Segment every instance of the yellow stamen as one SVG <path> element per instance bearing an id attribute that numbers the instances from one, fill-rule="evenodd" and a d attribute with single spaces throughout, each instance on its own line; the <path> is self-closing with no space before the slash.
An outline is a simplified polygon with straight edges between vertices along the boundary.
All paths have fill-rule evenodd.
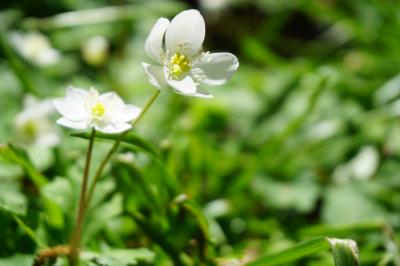
<path id="1" fill-rule="evenodd" d="M 33 138 L 34 137 L 38 134 L 38 124 L 33 121 L 29 121 L 23 126 L 23 130 L 26 135 Z"/>
<path id="2" fill-rule="evenodd" d="M 179 53 L 175 53 L 170 59 L 170 64 L 169 69 L 171 74 L 174 79 L 179 79 L 182 75 L 183 74 L 187 72 L 191 69 L 189 61 L 187 57 L 178 52 Z"/>
<path id="3" fill-rule="evenodd" d="M 99 102 L 97 102 L 92 108 L 92 113 L 95 118 L 101 118 L 105 113 L 105 108 L 104 104 L 103 104 Z"/>

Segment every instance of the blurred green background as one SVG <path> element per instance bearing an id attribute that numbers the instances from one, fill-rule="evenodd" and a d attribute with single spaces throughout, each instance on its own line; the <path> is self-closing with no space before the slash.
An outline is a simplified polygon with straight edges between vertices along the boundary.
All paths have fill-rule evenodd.
<path id="1" fill-rule="evenodd" d="M 362 265 L 400 265 L 398 240 L 400 223 L 400 2 L 395 0 L 280 0 L 208 0 L 188 1 L 158 0 L 120 0 L 4 1 L 0 4 L 0 140 L 3 153 L 0 157 L 0 205 L 5 215 L 0 213 L 1 240 L 0 247 L 0 265 L 26 265 L 40 245 L 51 246 L 67 243 L 73 220 L 87 141 L 69 136 L 72 132 L 55 126 L 57 115 L 49 112 L 41 127 L 55 134 L 59 140 L 50 147 L 36 141 L 42 131 L 29 124 L 19 126 L 17 118 L 26 107 L 28 94 L 39 100 L 63 96 L 68 85 L 85 88 L 94 87 L 102 91 L 115 90 L 127 102 L 142 106 L 155 90 L 147 81 L 141 63 L 151 61 L 144 53 L 144 41 L 156 19 L 162 16 L 171 18 L 184 9 L 195 8 L 202 11 L 207 27 L 204 50 L 232 52 L 239 58 L 240 68 L 231 81 L 220 87 L 207 88 L 215 99 L 207 100 L 183 97 L 164 90 L 136 129 L 137 133 L 160 150 L 164 171 L 148 156 L 125 147 L 98 188 L 94 205 L 88 216 L 84 244 L 90 250 L 103 252 L 111 248 L 141 248 L 144 257 L 152 257 L 154 265 L 171 265 L 164 249 L 140 223 L 140 218 L 132 219 L 131 214 L 139 211 L 147 223 L 157 224 L 175 248 L 191 256 L 202 257 L 199 239 L 199 228 L 184 212 L 172 206 L 167 221 L 157 206 L 169 206 L 178 195 L 185 194 L 203 214 L 209 226 L 209 256 L 231 259 L 234 266 L 264 254 L 281 250 L 303 240 L 319 236 L 350 238 L 358 242 Z M 319 253 L 295 262 L 290 265 L 334 265 L 328 253 Z M 95 154 L 96 164 L 108 149 L 109 143 L 99 141 Z M 27 151 L 22 163 L 17 150 L 10 153 L 7 141 Z M 129 161 L 136 166 L 126 169 L 120 165 Z M 24 33 L 44 34 L 27 39 Z M 47 56 L 40 55 L 41 48 L 49 49 Z"/>

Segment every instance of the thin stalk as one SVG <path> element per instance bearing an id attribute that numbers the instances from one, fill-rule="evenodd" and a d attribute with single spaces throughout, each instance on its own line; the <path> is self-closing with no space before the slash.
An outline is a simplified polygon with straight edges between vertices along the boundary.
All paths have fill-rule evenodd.
<path id="1" fill-rule="evenodd" d="M 86 159 L 81 190 L 80 195 L 79 206 L 78 210 L 77 221 L 71 238 L 70 245 L 71 250 L 69 258 L 69 262 L 70 266 L 77 266 L 79 259 L 79 250 L 81 237 L 82 227 L 86 210 L 86 205 L 85 203 L 87 187 L 91 160 L 93 147 L 95 136 L 95 129 L 93 128 L 90 136 L 88 150 L 87 149 Z"/>
<path id="2" fill-rule="evenodd" d="M 99 166 L 96 172 L 94 177 L 90 188 L 85 201 L 86 206 L 90 205 L 89 204 L 95 189 L 98 180 L 102 174 L 103 171 L 107 163 L 118 148 L 124 138 L 129 131 L 125 131 L 125 132 L 121 134 L 117 140 L 116 140 L 111 148 Z M 132 126 L 135 126 L 141 119 L 153 103 L 160 93 L 160 90 L 156 90 L 156 91 L 148 101 L 137 118 L 132 122 Z"/>

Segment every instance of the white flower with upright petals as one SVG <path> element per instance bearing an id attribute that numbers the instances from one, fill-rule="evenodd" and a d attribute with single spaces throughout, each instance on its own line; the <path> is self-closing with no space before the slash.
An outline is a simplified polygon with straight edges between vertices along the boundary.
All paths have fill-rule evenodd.
<path id="1" fill-rule="evenodd" d="M 120 133 L 129 129 L 133 126 L 129 123 L 133 120 L 138 117 L 142 109 L 133 105 L 125 104 L 122 100 L 116 93 L 112 92 L 105 93 L 100 95 L 97 90 L 91 88 L 89 91 L 72 87 L 68 87 L 66 97 L 54 100 L 54 104 L 57 110 L 63 117 L 57 120 L 57 123 L 63 126 L 75 129 L 82 130 L 93 128 L 104 133 L 112 134 L 115 133 Z"/>
<path id="2" fill-rule="evenodd" d="M 202 46 L 205 36 L 205 23 L 201 14 L 196 10 L 187 10 L 178 14 L 171 22 L 165 18 L 161 18 L 156 22 L 147 38 L 145 45 L 145 50 L 147 54 L 157 65 L 143 64 L 146 73 L 151 84 L 160 89 L 165 87 L 169 87 L 177 93 L 189 96 L 208 98 L 213 98 L 210 94 L 199 86 L 200 84 L 213 85 L 221 85 L 230 79 L 237 69 L 239 65 L 238 59 L 233 54 L 227 53 L 210 53 L 202 51 Z"/>
<path id="3" fill-rule="evenodd" d="M 10 37 L 11 42 L 19 53 L 27 60 L 39 66 L 47 66 L 52 65 L 56 63 L 60 60 L 60 52 L 52 47 L 47 37 L 41 33 L 33 32 L 27 33 L 25 34 L 17 32 L 13 32 Z"/>

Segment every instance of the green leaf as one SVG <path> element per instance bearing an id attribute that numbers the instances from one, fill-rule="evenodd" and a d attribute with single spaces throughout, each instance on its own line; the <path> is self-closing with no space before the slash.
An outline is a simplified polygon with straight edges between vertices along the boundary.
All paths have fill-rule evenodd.
<path id="1" fill-rule="evenodd" d="M 0 12 L 0 30 L 5 30 L 9 28 L 11 24 L 15 23 L 15 21 L 21 17 L 21 12 L 17 10 L 13 9 L 5 9 Z"/>
<path id="2" fill-rule="evenodd" d="M 178 193 L 179 189 L 179 183 L 174 176 L 169 173 L 161 159 L 160 154 L 157 148 L 152 144 L 148 141 L 132 132 L 129 132 L 122 141 L 122 143 L 128 144 L 128 148 L 134 151 L 138 148 L 142 151 L 146 153 L 153 161 L 157 165 L 164 176 L 163 180 L 168 188 L 172 191 L 174 195 Z M 117 141 L 120 135 L 115 135 L 105 134 L 100 132 L 96 132 L 96 138 L 101 139 L 108 140 L 112 140 Z M 89 139 L 89 133 L 75 133 L 71 136 L 82 138 L 85 139 Z"/>
<path id="3" fill-rule="evenodd" d="M 124 138 L 121 142 L 132 145 L 138 148 L 155 156 L 159 156 L 159 153 L 156 147 L 148 141 L 132 132 L 127 133 Z M 96 132 L 96 138 L 108 140 L 112 140 L 117 141 L 120 137 L 120 135 L 112 134 L 105 134 L 100 132 Z M 87 133 L 75 133 L 71 136 L 87 139 L 91 138 L 90 137 L 90 133 L 85 132 Z"/>
<path id="4" fill-rule="evenodd" d="M 31 181 L 35 184 L 37 188 L 41 190 L 43 186 L 47 184 L 48 182 L 47 178 L 34 166 L 29 157 L 27 153 L 23 148 L 15 146 L 11 144 L 0 145 L 0 155 L 13 163 L 17 164 L 23 168 L 26 172 Z M 47 220 L 52 226 L 60 228 L 63 226 L 62 214 L 60 210 L 55 206 L 53 201 L 49 198 L 44 195 L 40 195 L 42 196 L 43 203 L 46 210 Z M 16 215 L 21 215 L 22 213 L 15 212 L 13 213 Z M 8 205 L 9 208 L 12 205 Z M 13 210 L 16 211 L 15 207 Z M 22 211 L 22 209 L 19 210 Z"/>
<path id="5" fill-rule="evenodd" d="M 247 265 L 250 266 L 260 266 L 275 265 L 284 264 L 315 253 L 325 250 L 329 249 L 329 244 L 325 238 L 321 237 L 315 239 L 303 242 L 293 247 L 283 251 L 273 254 L 264 256 L 253 262 Z"/>
<path id="6" fill-rule="evenodd" d="M 379 88 L 375 91 L 374 99 L 377 104 L 384 104 L 389 102 L 399 97 L 400 81 L 400 74 L 397 74 L 397 75 L 393 77 L 384 84 Z"/>
<path id="7" fill-rule="evenodd" d="M 46 209 L 46 213 L 48 218 L 47 221 L 53 226 L 61 229 L 64 225 L 64 217 L 63 212 L 68 217 L 72 215 L 71 211 L 75 211 L 73 196 L 73 189 L 70 182 L 65 178 L 61 177 L 57 177 L 50 182 L 42 187 L 41 192 Z"/>
<path id="8" fill-rule="evenodd" d="M 342 237 L 350 234 L 359 233 L 359 234 L 364 233 L 377 231 L 381 231 L 384 226 L 384 222 L 364 222 L 360 223 L 349 224 L 339 225 L 316 225 L 302 228 L 300 231 L 300 235 L 305 236 L 312 236 L 329 235 L 337 237 Z"/>
<path id="9" fill-rule="evenodd" d="M 361 186 L 357 183 L 341 185 L 334 185 L 329 187 L 324 194 L 324 201 L 325 203 L 322 210 L 322 215 L 326 224 L 337 225 L 372 222 L 376 223 L 383 222 L 388 212 L 377 202 L 371 199 L 370 196 L 363 191 Z"/>
<path id="10" fill-rule="evenodd" d="M 190 213 L 194 218 L 195 218 L 196 222 L 200 228 L 203 235 L 206 240 L 211 241 L 210 235 L 209 232 L 209 226 L 208 221 L 201 208 L 194 201 L 190 200 L 185 200 L 182 204 L 183 209 Z"/>
<path id="11" fill-rule="evenodd" d="M 152 221 L 139 212 L 137 212 L 130 215 L 150 239 L 159 245 L 169 256 L 176 266 L 180 266 L 187 265 L 185 262 L 186 257 L 184 252 L 176 249 L 173 242 L 159 224 Z"/>
<path id="12" fill-rule="evenodd" d="M 356 242 L 352 240 L 342 239 L 327 238 L 331 246 L 335 264 L 337 266 L 358 266 L 360 265 L 358 259 L 358 248 Z"/>
<path id="13" fill-rule="evenodd" d="M 283 209 L 293 208 L 301 212 L 310 212 L 314 207 L 320 193 L 320 190 L 317 184 L 309 181 L 283 182 L 278 182 L 262 177 L 255 177 L 252 183 L 252 189 L 261 198 L 261 203 L 270 208 Z"/>
<path id="14" fill-rule="evenodd" d="M 3 266 L 31 266 L 33 262 L 34 259 L 32 255 L 18 254 L 11 257 L 5 258 L 1 258 L 0 261 L 0 265 Z"/>
<path id="15" fill-rule="evenodd" d="M 82 261 L 94 261 L 96 266 L 97 265 L 120 266 L 124 266 L 139 265 L 139 263 L 149 263 L 149 264 L 153 263 L 155 255 L 153 252 L 145 248 L 141 248 L 139 249 L 114 249 L 100 253 L 90 252 L 82 252 L 81 257 Z"/>
<path id="16" fill-rule="evenodd" d="M 293 247 L 277 253 L 269 255 L 264 256 L 246 265 L 249 266 L 261 266 L 282 265 L 291 262 L 295 261 L 303 257 L 312 255 L 321 251 L 324 251 L 330 249 L 331 247 L 334 259 L 335 266 L 359 266 L 357 246 L 355 242 L 351 240 L 345 240 L 321 237 L 315 239 L 303 242 Z"/>
<path id="17" fill-rule="evenodd" d="M 14 188 L 14 186 L 10 186 L 6 184 L 3 183 L 0 187 L 0 211 L 5 212 L 3 213 L 19 216 L 24 216 L 26 215 L 27 207 L 27 201 L 25 196 Z"/>
<path id="18" fill-rule="evenodd" d="M 89 212 L 87 218 L 85 222 L 85 229 L 82 238 L 82 243 L 87 243 L 94 239 L 94 237 L 106 227 L 107 227 L 109 222 L 119 216 L 122 212 L 122 196 L 119 194 L 115 194 L 109 202 L 101 204 Z"/>
<path id="19" fill-rule="evenodd" d="M 48 182 L 47 178 L 40 173 L 35 167 L 30 160 L 28 155 L 23 148 L 15 146 L 11 144 L 7 144 L 5 145 L 1 145 L 0 148 L 0 155 L 14 163 L 18 164 L 19 165 L 25 170 L 32 181 L 37 187 L 40 187 Z"/>
<path id="20" fill-rule="evenodd" d="M 116 165 L 120 174 L 129 176 L 129 180 L 125 178 L 125 184 L 128 186 L 132 186 L 131 182 L 128 181 L 133 178 L 134 178 L 136 182 L 140 187 L 154 211 L 155 213 L 159 213 L 164 209 L 160 195 L 156 187 L 152 186 L 142 173 L 133 163 L 129 163 L 121 161 Z M 122 180 L 124 180 L 123 177 L 125 176 L 122 176 Z"/>
<path id="21" fill-rule="evenodd" d="M 32 229 L 22 221 L 19 217 L 15 216 L 13 216 L 14 219 L 22 230 L 37 244 L 37 246 L 41 247 L 45 247 L 44 242 L 42 239 L 40 239 L 34 231 L 33 229 Z"/>
<path id="22" fill-rule="evenodd" d="M 50 199 L 62 209 L 67 215 L 71 215 L 71 210 L 74 210 L 74 204 L 75 202 L 73 197 L 74 193 L 71 183 L 67 178 L 61 177 L 57 177 L 51 181 L 42 188 L 42 193 L 45 197 Z"/>

